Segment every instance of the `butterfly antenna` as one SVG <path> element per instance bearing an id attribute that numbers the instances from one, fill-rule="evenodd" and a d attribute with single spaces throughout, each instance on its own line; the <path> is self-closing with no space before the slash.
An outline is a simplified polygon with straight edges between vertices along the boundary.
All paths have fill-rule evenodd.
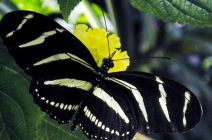
<path id="1" fill-rule="evenodd" d="M 113 61 L 117 61 L 130 59 L 131 60 L 144 59 L 156 58 L 161 59 L 171 60 L 171 58 L 169 57 L 157 57 L 151 56 L 149 57 L 139 57 L 131 58 L 133 57 L 119 59 L 111 60 Z"/>
<path id="2" fill-rule="evenodd" d="M 109 58 L 111 58 L 110 47 L 108 36 L 108 30 L 105 16 L 103 9 L 100 7 L 102 12 L 104 22 L 105 26 L 106 33 L 107 41 L 108 52 Z"/>

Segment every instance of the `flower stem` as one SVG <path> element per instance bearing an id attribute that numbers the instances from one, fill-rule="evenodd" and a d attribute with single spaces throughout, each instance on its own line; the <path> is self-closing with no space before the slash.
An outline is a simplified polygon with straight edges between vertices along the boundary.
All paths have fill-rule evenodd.
<path id="1" fill-rule="evenodd" d="M 104 1 L 106 2 L 106 5 L 108 9 L 109 18 L 110 16 L 113 26 L 114 26 L 114 30 L 116 34 L 118 33 L 116 20 L 114 11 L 113 8 L 114 10 L 112 3 L 112 2 L 113 1 L 109 0 Z"/>
<path id="2" fill-rule="evenodd" d="M 90 23 L 92 27 L 96 27 L 101 28 L 103 27 L 102 23 L 101 23 L 99 18 L 97 14 L 96 14 L 92 8 L 90 2 L 89 4 L 88 0 L 82 0 L 82 2 L 85 8 L 86 12 L 84 13 L 89 20 Z"/>

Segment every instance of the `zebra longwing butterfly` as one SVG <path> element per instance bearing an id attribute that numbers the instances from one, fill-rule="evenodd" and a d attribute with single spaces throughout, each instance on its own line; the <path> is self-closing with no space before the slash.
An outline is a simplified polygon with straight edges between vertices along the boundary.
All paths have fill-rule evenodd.
<path id="1" fill-rule="evenodd" d="M 178 83 L 152 74 L 140 72 L 122 72 L 108 73 L 107 71 L 113 66 L 113 62 L 112 58 L 105 58 L 101 67 L 98 67 L 89 51 L 77 38 L 64 28 L 47 17 L 37 13 L 29 11 L 16 11 L 10 13 L 3 17 L 0 24 L 0 36 L 18 65 L 29 75 L 32 77 L 30 91 L 35 102 L 52 118 L 63 124 L 70 123 L 72 129 L 79 127 L 88 138 L 98 139 L 121 140 L 127 140 L 132 138 L 136 131 L 141 131 L 145 133 L 156 132 L 182 132 L 193 128 L 200 120 L 202 113 L 201 106 L 198 100 L 190 90 Z"/>

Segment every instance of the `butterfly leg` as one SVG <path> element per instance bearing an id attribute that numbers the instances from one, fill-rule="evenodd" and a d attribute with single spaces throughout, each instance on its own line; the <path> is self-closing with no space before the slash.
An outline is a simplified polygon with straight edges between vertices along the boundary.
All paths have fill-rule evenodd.
<path id="1" fill-rule="evenodd" d="M 79 121 L 80 111 L 81 113 L 84 107 L 84 100 L 80 102 L 82 103 L 79 104 L 79 108 L 78 109 L 74 114 L 70 122 L 70 129 L 71 131 L 75 131 L 77 127 L 78 121 Z"/>

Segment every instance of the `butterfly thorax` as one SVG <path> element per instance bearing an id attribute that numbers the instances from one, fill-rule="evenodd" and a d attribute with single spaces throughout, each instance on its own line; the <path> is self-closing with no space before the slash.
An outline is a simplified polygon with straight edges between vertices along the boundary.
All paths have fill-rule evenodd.
<path id="1" fill-rule="evenodd" d="M 114 67 L 114 63 L 113 63 L 112 59 L 108 58 L 104 58 L 106 59 L 103 59 L 103 62 L 101 66 L 97 72 L 97 74 L 96 81 L 100 81 L 101 79 L 105 79 L 104 78 L 107 74 L 109 69 Z"/>

